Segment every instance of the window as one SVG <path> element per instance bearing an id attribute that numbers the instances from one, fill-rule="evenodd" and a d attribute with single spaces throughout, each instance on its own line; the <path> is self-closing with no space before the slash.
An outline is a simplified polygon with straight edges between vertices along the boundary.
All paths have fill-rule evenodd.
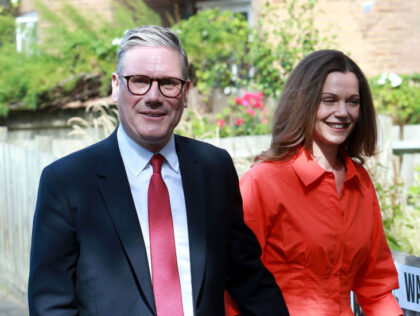
<path id="1" fill-rule="evenodd" d="M 36 12 L 30 12 L 16 18 L 16 46 L 17 52 L 29 53 L 33 53 L 33 45 L 37 43 L 37 35 L 38 13 Z"/>
<path id="2" fill-rule="evenodd" d="M 242 13 L 247 20 L 250 26 L 252 26 L 253 22 L 252 9 L 251 0 L 228 0 L 222 1 L 201 1 L 196 3 L 196 7 L 199 9 L 210 9 L 218 7 L 222 10 L 229 10 Z"/>

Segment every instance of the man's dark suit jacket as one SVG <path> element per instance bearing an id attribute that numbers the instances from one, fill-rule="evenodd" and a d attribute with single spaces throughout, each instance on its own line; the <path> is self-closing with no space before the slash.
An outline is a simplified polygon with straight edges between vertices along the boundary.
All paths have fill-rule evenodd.
<path id="1" fill-rule="evenodd" d="M 33 227 L 28 296 L 30 315 L 110 315 L 115 316 L 156 315 L 151 280 L 143 237 L 117 141 L 116 131 L 110 137 L 96 144 L 59 160 L 46 167 L 41 176 Z M 226 151 L 192 139 L 175 136 L 176 146 L 180 167 L 187 211 L 194 310 L 197 316 L 205 315 L 212 316 L 224 315 L 224 288 L 238 302 L 242 315 L 288 315 L 281 293 L 272 277 L 259 261 L 260 249 L 257 240 L 243 222 L 242 205 L 236 172 L 231 159 Z"/>

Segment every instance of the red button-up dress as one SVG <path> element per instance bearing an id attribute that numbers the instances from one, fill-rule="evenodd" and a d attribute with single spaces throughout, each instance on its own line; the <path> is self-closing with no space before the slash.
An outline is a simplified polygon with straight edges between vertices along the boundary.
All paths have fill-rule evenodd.
<path id="1" fill-rule="evenodd" d="M 346 179 L 338 196 L 334 175 L 320 167 L 303 148 L 294 160 L 287 162 L 264 162 L 257 164 L 242 176 L 240 183 L 244 206 L 245 221 L 256 235 L 262 248 L 262 260 L 266 267 L 274 276 L 283 294 L 291 316 L 310 316 L 353 315 L 349 302 L 349 293 L 353 289 L 365 315 L 389 316 L 402 315 L 402 312 L 390 290 L 398 288 L 398 278 L 395 266 L 384 234 L 380 211 L 374 187 L 366 170 L 343 153 L 346 167 Z"/>

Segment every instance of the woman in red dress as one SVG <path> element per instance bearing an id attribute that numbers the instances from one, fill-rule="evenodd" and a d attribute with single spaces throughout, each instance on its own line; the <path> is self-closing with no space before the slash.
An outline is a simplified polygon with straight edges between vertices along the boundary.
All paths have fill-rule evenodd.
<path id="1" fill-rule="evenodd" d="M 359 67 L 348 57 L 341 52 L 333 50 L 321 50 L 308 55 L 295 68 L 286 82 L 274 117 L 271 147 L 256 158 L 262 162 L 254 165 L 240 180 L 244 206 L 245 221 L 257 236 L 263 252 L 261 258 L 267 269 L 271 271 L 281 289 L 291 316 L 348 316 L 353 315 L 350 305 L 349 294 L 353 290 L 365 315 L 391 316 L 402 315 L 402 311 L 391 293 L 392 289 L 398 288 L 398 277 L 384 233 L 380 211 L 374 187 L 363 165 L 363 157 L 375 155 L 377 135 L 376 117 L 368 82 Z"/>

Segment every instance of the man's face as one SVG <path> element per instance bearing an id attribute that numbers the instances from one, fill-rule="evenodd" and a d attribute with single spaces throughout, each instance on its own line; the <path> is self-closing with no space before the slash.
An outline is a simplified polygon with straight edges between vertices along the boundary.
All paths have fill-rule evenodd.
<path id="1" fill-rule="evenodd" d="M 180 121 L 184 107 L 186 107 L 190 82 L 187 81 L 180 95 L 174 98 L 169 98 L 162 95 L 159 89 L 157 81 L 153 81 L 149 91 L 145 94 L 140 96 L 132 94 L 128 89 L 126 80 L 123 76 L 140 75 L 157 79 L 171 77 L 182 79 L 182 64 L 180 54 L 174 50 L 163 47 L 137 47 L 127 51 L 123 57 L 122 64 L 123 65 L 120 78 L 115 72 L 112 77 L 112 99 L 117 105 L 121 124 L 128 136 L 141 146 L 152 152 L 156 152 L 160 150 L 167 144 L 174 129 Z"/>

